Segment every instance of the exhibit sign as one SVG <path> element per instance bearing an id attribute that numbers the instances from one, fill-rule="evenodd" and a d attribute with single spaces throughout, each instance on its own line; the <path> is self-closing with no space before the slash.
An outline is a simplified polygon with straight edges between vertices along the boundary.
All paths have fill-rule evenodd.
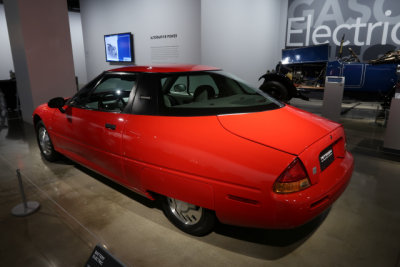
<path id="1" fill-rule="evenodd" d="M 151 64 L 166 64 L 170 63 L 175 64 L 179 62 L 180 53 L 180 49 L 178 37 L 178 33 L 169 33 L 165 34 L 155 34 L 150 36 L 151 46 L 150 45 L 151 51 Z"/>
<path id="2" fill-rule="evenodd" d="M 126 266 L 122 263 L 106 250 L 106 249 L 99 245 L 96 245 L 85 266 L 88 267 L 101 267 L 99 266 L 108 267 L 124 267 Z"/>
<path id="3" fill-rule="evenodd" d="M 329 43 L 333 49 L 331 49 L 331 58 L 334 58 L 338 53 L 340 44 L 343 37 L 343 45 L 352 48 L 360 57 L 364 61 L 376 58 L 389 51 L 400 48 L 400 6 L 398 0 L 365 0 L 361 1 L 353 0 L 328 0 L 324 1 L 314 0 L 289 0 L 288 11 L 288 18 L 286 32 L 286 48 L 324 44 Z"/>

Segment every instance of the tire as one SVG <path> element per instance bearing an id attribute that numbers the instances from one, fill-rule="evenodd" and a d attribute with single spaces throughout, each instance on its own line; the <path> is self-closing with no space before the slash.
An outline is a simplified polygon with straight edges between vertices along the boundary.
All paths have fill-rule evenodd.
<path id="1" fill-rule="evenodd" d="M 189 234 L 196 236 L 202 236 L 206 235 L 212 231 L 214 227 L 216 219 L 213 211 L 204 208 L 182 201 L 172 198 L 166 197 L 162 197 L 162 208 L 166 216 L 170 221 L 174 225 L 181 230 Z"/>
<path id="2" fill-rule="evenodd" d="M 288 90 L 285 86 L 285 85 L 278 81 L 268 80 L 270 81 L 266 81 L 260 86 L 260 90 L 267 93 L 274 98 L 278 100 L 286 102 L 290 100 L 291 98 L 289 94 Z"/>
<path id="3" fill-rule="evenodd" d="M 46 160 L 51 162 L 55 161 L 60 158 L 59 157 L 59 152 L 55 151 L 51 140 L 46 128 L 43 122 L 39 121 L 36 125 L 36 133 L 38 145 L 40 149 L 42 155 Z"/>

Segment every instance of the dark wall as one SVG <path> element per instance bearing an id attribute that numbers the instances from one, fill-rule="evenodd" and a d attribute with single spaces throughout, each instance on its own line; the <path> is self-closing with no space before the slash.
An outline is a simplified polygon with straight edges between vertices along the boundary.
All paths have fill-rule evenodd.
<path id="1" fill-rule="evenodd" d="M 339 49 L 339 45 L 343 35 L 345 35 L 344 41 L 344 45 L 353 49 L 359 56 L 362 61 L 365 61 L 376 58 L 391 50 L 400 49 L 400 0 L 289 0 L 288 13 L 288 21 L 286 31 L 286 48 L 294 47 L 314 45 L 325 43 L 331 44 L 331 58 L 336 57 Z M 345 46 L 344 55 L 348 54 L 348 50 Z"/>

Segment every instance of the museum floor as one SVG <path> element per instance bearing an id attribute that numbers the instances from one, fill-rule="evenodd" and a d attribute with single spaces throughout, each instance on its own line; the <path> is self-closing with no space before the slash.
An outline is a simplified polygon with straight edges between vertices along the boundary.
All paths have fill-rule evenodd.
<path id="1" fill-rule="evenodd" d="M 400 267 L 400 156 L 382 151 L 384 131 L 381 120 L 375 121 L 377 104 L 361 103 L 357 107 L 354 103 L 342 106 L 346 113 L 341 117 L 348 137 L 348 147 L 355 157 L 355 170 L 350 184 L 342 196 L 326 215 L 298 229 L 284 231 L 251 229 L 220 225 L 210 235 L 203 237 L 193 237 L 178 231 L 165 217 L 157 205 L 68 160 L 51 163 L 42 160 L 35 140 L 33 127 L 16 119 L 9 119 L 9 127 L 0 130 L 0 266 L 84 266 L 96 244 L 104 244 L 112 254 L 128 266 L 379 266 Z M 13 217 L 10 212 L 13 207 L 21 202 L 15 170 L 20 168 L 28 200 L 40 201 L 41 207 L 39 211 L 27 217 Z M 314 100 L 310 102 L 298 100 L 291 104 L 316 113 L 321 110 L 321 101 Z"/>

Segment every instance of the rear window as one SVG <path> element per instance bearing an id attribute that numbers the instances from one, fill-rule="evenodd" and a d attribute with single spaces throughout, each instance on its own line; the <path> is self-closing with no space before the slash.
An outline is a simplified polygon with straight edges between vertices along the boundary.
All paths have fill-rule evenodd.
<path id="1" fill-rule="evenodd" d="M 160 95 L 161 101 L 161 113 L 165 115 L 190 116 L 193 115 L 213 115 L 235 113 L 251 112 L 275 109 L 282 107 L 282 104 L 260 90 L 248 85 L 240 79 L 230 74 L 220 71 L 209 71 L 205 72 L 174 73 L 168 74 L 157 74 L 161 90 Z"/>

